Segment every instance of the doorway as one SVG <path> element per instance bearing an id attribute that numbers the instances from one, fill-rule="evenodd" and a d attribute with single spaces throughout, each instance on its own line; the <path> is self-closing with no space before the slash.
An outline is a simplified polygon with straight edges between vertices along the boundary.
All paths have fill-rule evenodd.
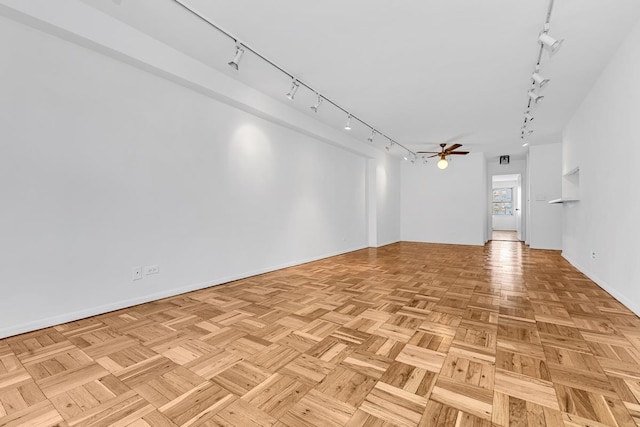
<path id="1" fill-rule="evenodd" d="M 521 208 L 522 194 L 522 178 L 521 174 L 510 174 L 508 175 L 496 175 L 492 176 L 492 181 L 490 206 L 491 214 L 490 213 L 492 235 L 491 240 L 523 241 L 522 224 L 522 212 Z"/>

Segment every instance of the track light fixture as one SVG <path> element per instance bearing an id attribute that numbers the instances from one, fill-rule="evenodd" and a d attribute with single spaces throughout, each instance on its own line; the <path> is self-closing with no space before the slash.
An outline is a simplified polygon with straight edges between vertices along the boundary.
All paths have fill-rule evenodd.
<path id="1" fill-rule="evenodd" d="M 544 87 L 550 80 L 550 79 L 545 78 L 537 72 L 534 72 L 532 76 L 533 79 L 538 86 L 540 88 Z"/>
<path id="2" fill-rule="evenodd" d="M 534 103 L 538 104 L 539 103 L 543 100 L 544 96 L 536 93 L 532 91 L 530 91 L 529 90 L 528 95 Z"/>
<path id="3" fill-rule="evenodd" d="M 525 147 L 530 144 L 524 140 L 525 136 L 530 136 L 534 131 L 527 129 L 527 125 L 534 120 L 532 110 L 535 104 L 539 104 L 544 98 L 544 96 L 536 92 L 536 89 L 541 90 L 550 82 L 550 79 L 546 78 L 540 73 L 544 50 L 548 50 L 552 57 L 560 48 L 563 42 L 563 39 L 557 40 L 549 35 L 550 27 L 550 22 L 554 4 L 554 0 L 549 0 L 548 7 L 543 29 L 539 34 L 538 41 L 539 48 L 534 70 L 531 76 L 532 81 L 531 88 L 528 92 L 527 105 L 524 114 L 524 124 L 521 129 L 522 146 Z"/>
<path id="4" fill-rule="evenodd" d="M 298 89 L 299 89 L 299 85 L 298 81 L 294 78 L 292 81 L 292 85 L 290 90 L 289 91 L 286 95 L 287 98 L 291 100 L 294 100 L 295 95 Z"/>
<path id="5" fill-rule="evenodd" d="M 425 163 L 425 166 L 428 162 L 426 156 L 422 156 L 422 161 L 424 165 Z"/>
<path id="6" fill-rule="evenodd" d="M 417 157 L 417 155 L 416 155 L 411 152 L 407 150 L 407 152 L 405 156 L 402 158 L 406 161 L 408 161 L 413 164 L 414 164 Z"/>
<path id="7" fill-rule="evenodd" d="M 316 103 L 312 106 L 309 108 L 312 110 L 316 113 L 317 113 L 318 109 L 322 103 L 323 102 L 323 98 L 318 94 Z"/>
<path id="8" fill-rule="evenodd" d="M 402 158 L 406 161 L 408 161 L 412 163 L 412 164 L 416 162 L 415 161 L 417 157 L 417 155 L 412 152 L 408 150 L 405 156 Z"/>
<path id="9" fill-rule="evenodd" d="M 542 45 L 549 51 L 551 55 L 554 55 L 560 48 L 564 40 L 562 39 L 558 40 L 552 37 L 548 33 L 547 29 L 540 34 L 539 39 Z"/>
<path id="10" fill-rule="evenodd" d="M 368 141 L 372 143 L 374 141 L 376 132 L 375 129 L 372 129 L 371 135 L 368 137 Z"/>
<path id="11" fill-rule="evenodd" d="M 385 150 L 387 151 L 391 151 L 390 150 L 394 144 L 394 142 L 390 140 L 389 140 L 388 144 L 385 146 Z"/>
<path id="12" fill-rule="evenodd" d="M 236 52 L 233 58 L 228 64 L 231 67 L 236 70 L 238 70 L 240 66 L 238 66 L 243 54 L 244 54 L 244 50 L 239 42 L 237 42 L 236 45 Z"/>
<path id="13" fill-rule="evenodd" d="M 350 113 L 347 118 L 347 120 L 344 129 L 347 130 L 351 130 L 351 117 L 352 117 Z"/>

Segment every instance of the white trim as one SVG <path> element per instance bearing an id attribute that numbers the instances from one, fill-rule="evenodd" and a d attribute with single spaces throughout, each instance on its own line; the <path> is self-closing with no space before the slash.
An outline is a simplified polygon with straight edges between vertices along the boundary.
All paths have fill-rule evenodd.
<path id="1" fill-rule="evenodd" d="M 390 245 L 392 244 L 401 242 L 401 240 L 390 240 L 392 241 L 382 242 L 378 242 L 377 246 L 374 247 L 376 248 L 380 248 L 384 246 Z"/>
<path id="2" fill-rule="evenodd" d="M 632 300 L 623 295 L 618 292 L 611 286 L 608 283 L 586 269 L 572 259 L 563 252 L 561 253 L 562 257 L 601 288 L 607 292 L 619 302 L 626 306 L 626 307 L 640 317 L 640 305 Z"/>
<path id="3" fill-rule="evenodd" d="M 184 286 L 131 299 L 119 301 L 114 303 L 93 307 L 86 309 L 42 319 L 35 321 L 12 326 L 0 329 L 0 339 L 62 324 L 130 307 L 137 305 L 194 291 L 274 271 L 344 254 L 355 251 L 367 248 L 367 246 L 361 246 L 337 252 L 286 263 L 253 271 L 221 278 L 210 281 L 197 283 Z"/>

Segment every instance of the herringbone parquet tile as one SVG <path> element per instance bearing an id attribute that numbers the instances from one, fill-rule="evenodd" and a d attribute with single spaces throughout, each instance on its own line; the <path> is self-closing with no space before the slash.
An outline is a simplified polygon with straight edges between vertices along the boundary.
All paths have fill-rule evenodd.
<path id="1" fill-rule="evenodd" d="M 290 426 L 640 426 L 640 319 L 564 261 L 557 252 L 530 250 L 518 242 L 494 242 L 484 247 L 404 243 L 363 250 L 14 337 L 0 340 L 0 426 Z"/>

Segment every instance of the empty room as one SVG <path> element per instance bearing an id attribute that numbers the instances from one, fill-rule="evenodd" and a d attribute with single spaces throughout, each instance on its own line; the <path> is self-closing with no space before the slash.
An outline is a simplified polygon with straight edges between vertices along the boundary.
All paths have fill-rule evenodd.
<path id="1" fill-rule="evenodd" d="M 638 0 L 431 0 L 400 2 L 365 0 L 315 2 L 232 0 L 0 0 L 0 426 L 596 426 L 640 426 L 640 140 L 636 128 L 640 111 L 640 6 Z"/>

